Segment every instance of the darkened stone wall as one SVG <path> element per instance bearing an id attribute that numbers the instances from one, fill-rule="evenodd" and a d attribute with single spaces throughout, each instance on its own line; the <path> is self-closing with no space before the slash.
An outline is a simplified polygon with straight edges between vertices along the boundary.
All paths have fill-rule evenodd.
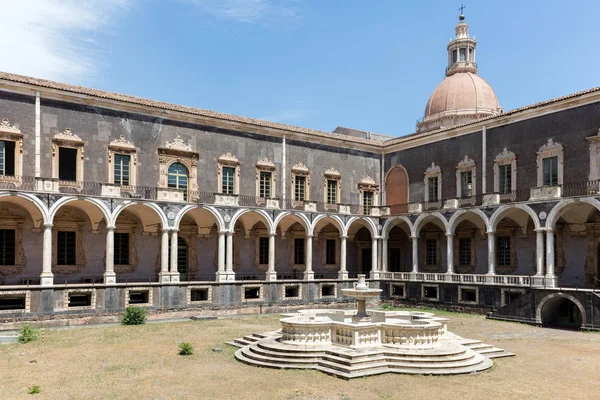
<path id="1" fill-rule="evenodd" d="M 5 92 L 0 92 L 0 119 L 7 118 L 11 124 L 20 129 L 23 134 L 23 176 L 33 176 L 35 169 L 35 96 L 26 96 Z"/>

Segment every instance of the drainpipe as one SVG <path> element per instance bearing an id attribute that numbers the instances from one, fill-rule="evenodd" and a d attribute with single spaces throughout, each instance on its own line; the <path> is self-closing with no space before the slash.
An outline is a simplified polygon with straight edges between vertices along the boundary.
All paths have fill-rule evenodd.
<path id="1" fill-rule="evenodd" d="M 487 152 L 486 145 L 486 138 L 487 134 L 486 130 L 486 126 L 483 126 L 482 131 L 482 181 L 481 192 L 482 194 L 486 194 L 486 184 L 487 180 L 486 167 L 487 166 L 486 159 L 487 161 L 486 152 Z"/>
<path id="2" fill-rule="evenodd" d="M 35 106 L 35 177 L 38 178 L 41 176 L 41 116 L 40 97 L 40 93 L 36 91 Z"/>
<path id="3" fill-rule="evenodd" d="M 286 167 L 286 137 L 284 133 L 282 140 L 282 195 L 282 208 L 285 207 L 286 195 L 287 180 Z"/>

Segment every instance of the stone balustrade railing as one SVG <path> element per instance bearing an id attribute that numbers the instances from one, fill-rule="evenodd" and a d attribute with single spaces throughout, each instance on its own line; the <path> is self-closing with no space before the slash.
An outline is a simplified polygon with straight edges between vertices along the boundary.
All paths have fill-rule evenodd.
<path id="1" fill-rule="evenodd" d="M 388 280 L 425 282 L 445 282 L 470 284 L 518 286 L 524 287 L 537 286 L 542 286 L 553 287 L 555 280 L 537 276 L 505 275 L 460 274 L 434 273 L 388 272 L 378 272 L 379 279 Z"/>

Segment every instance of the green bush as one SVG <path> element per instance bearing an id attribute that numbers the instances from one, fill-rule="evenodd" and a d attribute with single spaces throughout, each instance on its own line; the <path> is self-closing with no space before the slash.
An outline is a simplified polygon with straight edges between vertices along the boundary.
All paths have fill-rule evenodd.
<path id="1" fill-rule="evenodd" d="M 18 342 L 23 344 L 31 342 L 37 339 L 39 335 L 38 330 L 34 329 L 28 325 L 26 323 L 18 332 Z"/>
<path id="2" fill-rule="evenodd" d="M 385 303 L 382 303 L 380 306 L 381 309 L 384 310 L 390 310 L 394 308 L 393 305 Z"/>
<path id="3" fill-rule="evenodd" d="M 37 394 L 41 392 L 41 387 L 38 385 L 34 385 L 29 388 L 28 389 L 28 394 Z"/>
<path id="4" fill-rule="evenodd" d="M 186 355 L 192 355 L 194 351 L 192 344 L 185 342 L 184 342 L 179 345 L 179 355 L 185 356 Z"/>
<path id="5" fill-rule="evenodd" d="M 145 324 L 146 320 L 147 311 L 146 309 L 134 306 L 128 306 L 125 311 L 121 320 L 121 325 L 140 325 Z"/>

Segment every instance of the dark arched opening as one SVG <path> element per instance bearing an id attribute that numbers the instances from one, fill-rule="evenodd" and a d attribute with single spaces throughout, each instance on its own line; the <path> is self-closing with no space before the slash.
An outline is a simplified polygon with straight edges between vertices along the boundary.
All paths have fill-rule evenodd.
<path id="1" fill-rule="evenodd" d="M 542 326 L 573 329 L 577 329 L 581 328 L 583 321 L 581 312 L 576 303 L 566 297 L 557 297 L 547 301 L 543 306 L 541 312 Z"/>

